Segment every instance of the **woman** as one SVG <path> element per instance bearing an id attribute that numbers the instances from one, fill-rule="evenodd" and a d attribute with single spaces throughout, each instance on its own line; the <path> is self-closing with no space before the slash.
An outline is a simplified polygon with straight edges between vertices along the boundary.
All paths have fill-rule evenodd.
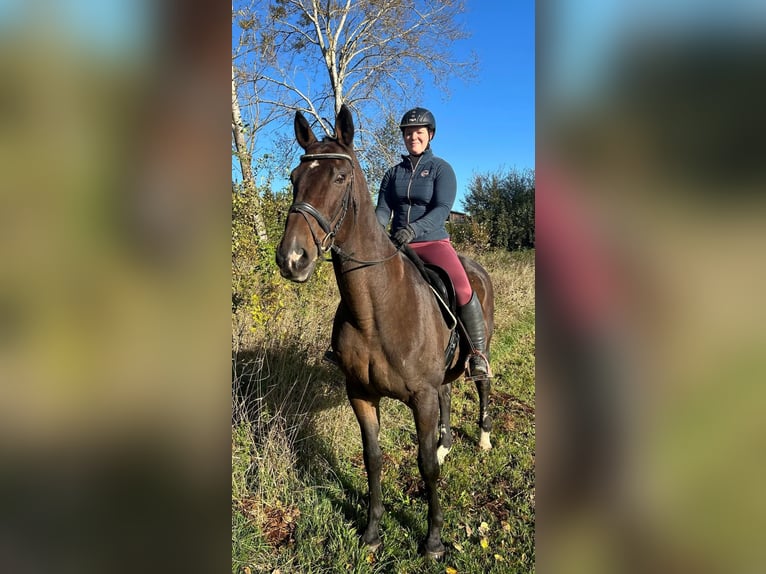
<path id="1" fill-rule="evenodd" d="M 485 325 L 481 307 L 477 296 L 473 291 L 465 271 L 450 241 L 445 224 L 456 198 L 457 185 L 454 171 L 448 162 L 433 155 L 430 144 L 436 132 L 435 118 L 428 109 L 417 107 L 405 113 L 400 123 L 403 139 L 408 155 L 402 155 L 402 162 L 390 168 L 382 178 L 376 211 L 377 220 L 385 227 L 391 222 L 391 239 L 398 246 L 407 244 L 427 263 L 444 268 L 451 278 L 455 288 L 460 317 L 471 339 L 475 351 L 470 358 L 469 369 L 472 377 L 487 376 L 486 343 Z"/>

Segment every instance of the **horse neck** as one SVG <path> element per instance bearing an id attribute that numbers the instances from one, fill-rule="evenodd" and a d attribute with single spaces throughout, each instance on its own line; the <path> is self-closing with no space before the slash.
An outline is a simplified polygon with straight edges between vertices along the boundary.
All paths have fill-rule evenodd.
<path id="1" fill-rule="evenodd" d="M 361 170 L 357 169 L 355 176 L 357 182 L 353 195 L 353 205 L 347 219 L 347 229 L 338 246 L 342 252 L 362 261 L 372 261 L 387 260 L 373 264 L 363 264 L 346 259 L 334 251 L 332 258 L 337 282 L 342 300 L 348 309 L 358 318 L 368 317 L 375 308 L 374 302 L 382 299 L 390 290 L 392 284 L 391 277 L 400 274 L 403 261 L 400 255 L 389 258 L 396 250 L 384 229 L 378 222 L 369 192 Z"/>

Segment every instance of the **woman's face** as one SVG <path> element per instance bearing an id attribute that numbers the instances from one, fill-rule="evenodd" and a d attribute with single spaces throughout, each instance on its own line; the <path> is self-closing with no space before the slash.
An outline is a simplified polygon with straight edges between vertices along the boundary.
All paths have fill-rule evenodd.
<path id="1" fill-rule="evenodd" d="M 430 133 L 427 127 L 421 127 L 408 127 L 404 128 L 403 136 L 406 148 L 411 155 L 419 155 L 423 153 L 427 147 L 430 140 Z"/>

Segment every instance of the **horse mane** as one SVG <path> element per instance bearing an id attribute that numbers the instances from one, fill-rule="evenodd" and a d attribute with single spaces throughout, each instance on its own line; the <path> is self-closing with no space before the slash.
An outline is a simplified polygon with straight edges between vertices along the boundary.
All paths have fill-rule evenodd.
<path id="1" fill-rule="evenodd" d="M 430 275 L 426 267 L 424 262 L 410 246 L 404 245 L 401 251 L 414 265 L 424 280 L 428 283 L 430 283 Z M 339 141 L 337 137 L 333 136 L 325 135 L 321 141 L 321 143 L 335 143 L 345 148 Z M 366 187 L 366 179 L 364 182 Z"/>
<path id="2" fill-rule="evenodd" d="M 402 254 L 413 263 L 421 276 L 426 282 L 430 284 L 432 275 L 427 269 L 424 262 L 409 245 L 404 245 L 401 250 Z M 337 137 L 333 136 L 325 135 L 319 143 L 334 143 L 343 147 L 345 147 L 339 141 Z M 363 178 L 365 188 L 367 185 L 366 180 Z"/>

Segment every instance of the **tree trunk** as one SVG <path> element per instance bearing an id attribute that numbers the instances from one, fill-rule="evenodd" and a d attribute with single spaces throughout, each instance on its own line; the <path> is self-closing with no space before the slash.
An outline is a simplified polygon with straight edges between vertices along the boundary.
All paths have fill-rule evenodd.
<path id="1" fill-rule="evenodd" d="M 251 193 L 255 207 L 254 221 L 253 222 L 254 228 L 260 240 L 264 242 L 268 240 L 266 230 L 261 213 L 261 208 L 258 194 L 254 185 L 251 162 L 251 156 L 245 142 L 244 129 L 239 105 L 237 96 L 234 67 L 232 65 L 232 128 L 233 136 L 237 153 L 240 163 L 244 187 L 247 193 Z"/>

